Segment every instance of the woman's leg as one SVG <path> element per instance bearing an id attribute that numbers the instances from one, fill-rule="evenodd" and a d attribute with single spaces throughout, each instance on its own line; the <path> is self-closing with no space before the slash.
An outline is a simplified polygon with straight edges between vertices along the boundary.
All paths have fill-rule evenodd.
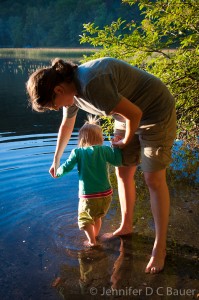
<path id="1" fill-rule="evenodd" d="M 114 235 L 125 235 L 131 233 L 132 233 L 133 217 L 133 213 L 135 201 L 136 193 L 135 191 L 134 176 L 136 170 L 136 166 L 133 166 L 129 167 L 120 167 L 116 168 L 116 172 L 118 185 L 118 192 L 120 201 L 121 211 L 121 218 L 122 218 L 120 227 L 112 234 Z"/>
<path id="2" fill-rule="evenodd" d="M 146 183 L 149 189 L 152 213 L 154 218 L 155 228 L 155 235 L 156 233 L 154 245 L 152 252 L 151 258 L 146 268 L 145 273 L 157 273 L 161 271 L 164 267 L 164 263 L 166 254 L 166 245 L 167 231 L 169 215 L 170 201 L 169 192 L 166 180 L 166 169 L 163 170 L 149 173 L 148 171 L 144 173 Z"/>

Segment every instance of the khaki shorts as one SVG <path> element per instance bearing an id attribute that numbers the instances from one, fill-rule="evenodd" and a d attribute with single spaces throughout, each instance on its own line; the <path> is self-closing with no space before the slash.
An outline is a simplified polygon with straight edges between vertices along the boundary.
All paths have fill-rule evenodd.
<path id="1" fill-rule="evenodd" d="M 161 170 L 166 168 L 170 164 L 172 160 L 171 155 L 171 151 L 174 140 L 176 136 L 176 113 L 174 109 L 170 115 L 166 119 L 161 122 L 155 124 L 143 125 L 139 127 L 130 144 L 129 144 L 122 150 L 123 162 L 123 166 L 131 166 L 140 164 L 141 160 L 141 167 L 144 172 L 153 172 Z M 114 135 L 124 137 L 125 135 L 125 129 L 121 130 L 122 126 L 125 127 L 124 123 L 120 125 L 118 124 L 122 122 L 117 121 L 115 125 L 115 131 Z"/>
<path id="2" fill-rule="evenodd" d="M 105 216 L 110 206 L 111 201 L 112 199 L 112 195 L 108 195 L 108 196 L 96 198 L 80 198 L 79 202 L 78 211 L 78 223 L 79 229 L 83 229 L 84 226 L 89 224 L 93 224 L 94 226 L 95 220 L 96 218 L 100 218 Z"/>

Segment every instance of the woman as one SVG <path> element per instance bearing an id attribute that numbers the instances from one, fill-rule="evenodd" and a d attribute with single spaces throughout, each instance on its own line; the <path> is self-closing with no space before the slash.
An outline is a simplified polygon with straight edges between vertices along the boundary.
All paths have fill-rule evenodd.
<path id="1" fill-rule="evenodd" d="M 132 223 L 135 198 L 135 187 L 133 183 L 133 178 L 141 155 L 141 165 L 146 183 L 149 189 L 152 212 L 154 217 L 156 237 L 151 257 L 145 271 L 147 273 L 157 273 L 163 270 L 166 253 L 166 241 L 170 204 L 169 193 L 166 181 L 166 168 L 171 161 L 171 149 L 175 136 L 176 129 L 175 106 L 174 99 L 166 87 L 158 78 L 123 61 L 112 58 L 100 58 L 78 66 L 55 58 L 50 67 L 38 70 L 31 75 L 27 84 L 27 88 L 33 109 L 37 111 L 44 111 L 48 109 L 58 110 L 63 107 L 63 119 L 59 130 L 57 144 L 53 163 L 49 171 L 54 178 L 59 165 L 61 157 L 73 130 L 78 109 L 80 108 L 94 115 L 112 115 L 115 119 L 115 137 L 113 141 L 113 145 L 122 149 L 123 155 L 123 166 L 116 168 L 121 209 L 122 219 L 120 226 L 112 235 L 124 235 L 132 233 Z"/>

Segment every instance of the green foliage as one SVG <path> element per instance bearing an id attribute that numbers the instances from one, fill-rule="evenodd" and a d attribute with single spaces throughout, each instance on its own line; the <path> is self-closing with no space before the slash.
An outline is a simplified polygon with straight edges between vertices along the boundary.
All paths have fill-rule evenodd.
<path id="1" fill-rule="evenodd" d="M 101 118 L 100 116 L 101 122 L 102 120 L 101 125 L 102 129 L 104 134 L 105 134 L 109 141 L 110 139 L 111 141 L 111 136 L 113 133 L 113 126 L 114 124 L 113 119 L 112 117 L 108 117 L 102 116 Z"/>
<path id="2" fill-rule="evenodd" d="M 109 56 L 125 60 L 153 74 L 161 79 L 168 87 L 176 99 L 176 103 L 178 122 L 178 137 L 181 138 L 195 139 L 198 134 L 197 130 L 198 126 L 198 110 L 199 106 L 198 99 L 199 75 L 198 69 L 199 61 L 199 47 L 199 25 L 198 13 L 199 11 L 199 2 L 194 0 L 177 0 L 164 0 L 148 1 L 142 0 L 138 1 L 134 0 L 123 0 L 122 2 L 131 5 L 127 8 L 133 12 L 137 7 L 137 3 L 143 18 L 141 23 L 137 24 L 136 20 L 126 21 L 120 18 L 110 24 L 105 26 L 101 29 L 93 23 L 84 24 L 84 29 L 79 43 L 88 43 L 96 47 L 102 48 L 92 56 L 84 58 L 84 61 L 98 57 Z"/>

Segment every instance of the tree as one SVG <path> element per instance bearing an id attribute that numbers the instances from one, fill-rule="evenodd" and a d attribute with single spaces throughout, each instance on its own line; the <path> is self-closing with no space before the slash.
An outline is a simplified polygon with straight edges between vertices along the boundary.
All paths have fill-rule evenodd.
<path id="1" fill-rule="evenodd" d="M 9 30 L 8 25 L 7 19 L 5 22 L 4 20 L 0 18 L 0 45 L 4 46 L 2 47 L 9 46 L 12 44 Z"/>
<path id="2" fill-rule="evenodd" d="M 153 1 L 139 0 L 123 0 L 122 2 L 131 6 L 132 12 L 137 4 L 143 18 L 140 24 L 137 24 L 134 19 L 128 22 L 120 18 L 110 24 L 105 26 L 101 29 L 93 23 L 84 24 L 84 28 L 83 33 L 80 39 L 80 43 L 89 43 L 95 47 L 101 47 L 92 57 L 94 58 L 98 57 L 109 56 L 125 60 L 153 74 L 161 79 L 168 87 L 176 99 L 176 103 L 178 123 L 178 137 L 194 140 L 198 134 L 198 110 L 199 106 L 198 99 L 199 77 L 198 67 L 199 63 L 198 53 L 199 37 L 199 21 L 198 17 L 199 7 L 199 2 L 195 0 L 159 0 Z"/>
<path id="3" fill-rule="evenodd" d="M 18 1 L 8 0 L 2 0 L 0 3 L 0 47 L 24 47 L 28 46 L 37 47 L 79 47 L 79 36 L 82 31 L 82 24 L 86 22 L 93 22 L 100 26 L 104 26 L 107 22 L 111 22 L 119 16 L 123 16 L 126 20 L 130 20 L 130 16 L 129 12 L 121 2 L 121 0 L 76 0 L 78 1 L 70 0 L 28 0 L 30 1 L 22 0 Z"/>
<path id="4" fill-rule="evenodd" d="M 20 47 L 21 44 L 23 44 L 23 35 L 21 33 L 23 29 L 23 26 L 22 21 L 20 17 L 10 17 L 8 20 L 8 27 L 10 27 L 10 31 L 9 29 L 11 39 L 14 47 Z"/>

